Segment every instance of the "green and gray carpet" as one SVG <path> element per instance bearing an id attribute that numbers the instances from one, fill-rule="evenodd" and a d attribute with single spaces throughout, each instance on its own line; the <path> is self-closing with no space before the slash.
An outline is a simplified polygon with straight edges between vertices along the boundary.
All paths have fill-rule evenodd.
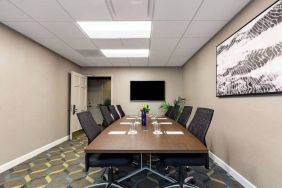
<path id="1" fill-rule="evenodd" d="M 101 175 L 104 169 L 100 168 L 90 168 L 89 172 L 84 172 L 84 148 L 87 143 L 86 136 L 82 135 L 71 141 L 67 141 L 11 169 L 0 174 L 0 188 L 13 187 L 20 187 L 27 188 L 32 187 L 55 188 L 63 187 L 70 188 L 80 188 L 96 182 L 103 182 Z M 193 167 L 189 174 L 191 174 L 195 177 L 196 183 L 199 187 L 220 188 L 241 188 L 242 186 L 211 160 L 210 165 L 210 169 L 208 170 L 203 167 Z M 136 175 L 129 180 L 124 182 L 124 186 L 135 188 L 156 188 L 164 185 L 165 182 L 154 175 L 146 172 L 141 174 Z M 131 167 L 120 168 L 118 176 L 122 176 L 138 167 L 130 166 Z M 177 170 L 171 169 L 169 174 L 172 176 L 177 176 Z M 163 168 L 159 165 L 156 165 L 158 169 Z"/>

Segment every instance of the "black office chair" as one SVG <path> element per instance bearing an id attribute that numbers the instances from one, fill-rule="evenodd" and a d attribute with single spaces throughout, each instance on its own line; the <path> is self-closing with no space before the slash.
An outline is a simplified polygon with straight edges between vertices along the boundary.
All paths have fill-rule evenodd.
<path id="1" fill-rule="evenodd" d="M 110 110 L 109 112 L 108 106 L 100 106 L 100 110 L 104 120 L 104 126 L 108 127 L 109 125 L 113 123 L 114 120 L 112 116 L 111 115 Z"/>
<path id="2" fill-rule="evenodd" d="M 85 153 L 85 171 L 87 172 L 90 166 L 91 167 L 105 167 L 109 168 L 108 174 L 109 174 L 108 182 L 95 184 L 95 186 L 103 186 L 101 185 L 108 187 L 115 186 L 122 187 L 115 182 L 114 183 L 113 172 L 113 167 L 126 166 L 130 165 L 132 161 L 132 156 L 127 154 L 107 154 L 95 153 L 91 154 L 89 153 Z M 77 114 L 80 123 L 82 128 L 84 131 L 88 139 L 88 143 L 90 143 L 98 136 L 101 131 L 99 126 L 97 124 L 93 118 L 91 113 L 88 111 L 84 111 L 86 112 L 81 112 Z"/>
<path id="3" fill-rule="evenodd" d="M 184 106 L 183 110 L 177 121 L 178 123 L 182 125 L 182 126 L 186 128 L 186 125 L 188 121 L 192 111 L 193 107 L 191 106 Z"/>
<path id="4" fill-rule="evenodd" d="M 194 154 L 165 154 L 159 155 L 160 161 L 166 166 L 178 166 L 179 168 L 179 182 L 173 184 L 168 186 L 169 187 L 174 186 L 178 186 L 177 185 L 181 187 L 188 186 L 194 186 L 188 184 L 184 181 L 183 166 L 205 166 L 208 170 L 209 166 L 209 157 L 208 153 L 196 153 Z M 188 128 L 189 131 L 196 137 L 206 146 L 205 138 L 213 116 L 214 110 L 205 108 L 198 108 L 193 118 L 193 119 Z M 188 180 L 192 182 L 193 178 L 189 177 L 185 179 Z"/>
<path id="5" fill-rule="evenodd" d="M 169 106 L 167 112 L 165 114 L 166 117 L 170 117 L 170 114 L 173 108 L 172 106 Z"/>
<path id="6" fill-rule="evenodd" d="M 87 111 L 83 112 L 77 113 L 78 119 L 82 128 L 84 131 L 88 139 L 88 144 L 90 144 L 94 138 L 95 138 L 101 133 L 101 129 L 100 128 L 96 122 L 93 118 L 93 117 L 91 113 L 91 112 Z"/>
<path id="7" fill-rule="evenodd" d="M 114 119 L 115 120 L 121 119 L 120 118 L 120 117 L 117 111 L 116 110 L 114 105 L 110 105 L 109 108 L 110 112 L 112 115 Z"/>
<path id="8" fill-rule="evenodd" d="M 117 108 L 121 117 L 124 117 L 125 115 L 125 114 L 121 106 L 122 105 L 116 105 Z"/>
<path id="9" fill-rule="evenodd" d="M 176 120 L 180 106 L 179 105 L 175 105 L 172 109 L 172 110 L 169 116 L 171 119 Z"/>

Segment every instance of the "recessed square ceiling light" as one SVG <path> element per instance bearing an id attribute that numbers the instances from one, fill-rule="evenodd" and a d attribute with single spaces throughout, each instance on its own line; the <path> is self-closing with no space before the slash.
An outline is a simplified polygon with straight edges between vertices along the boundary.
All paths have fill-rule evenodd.
<path id="1" fill-rule="evenodd" d="M 150 38 L 151 28 L 151 21 L 80 21 L 82 22 L 77 22 L 79 26 L 83 29 L 90 38 L 104 39 L 123 38 Z"/>
<path id="2" fill-rule="evenodd" d="M 149 55 L 149 49 L 101 49 L 102 53 L 107 57 L 116 58 L 139 57 L 148 57 Z"/>

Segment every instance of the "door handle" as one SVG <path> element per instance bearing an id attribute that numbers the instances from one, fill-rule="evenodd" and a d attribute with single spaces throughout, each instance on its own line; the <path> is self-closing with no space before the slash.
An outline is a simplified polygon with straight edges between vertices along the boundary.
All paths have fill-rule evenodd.
<path id="1" fill-rule="evenodd" d="M 76 105 L 73 105 L 73 116 L 78 110 L 77 108 L 76 110 Z"/>
<path id="2" fill-rule="evenodd" d="M 92 107 L 92 103 L 91 105 L 90 101 L 87 107 L 90 108 Z"/>

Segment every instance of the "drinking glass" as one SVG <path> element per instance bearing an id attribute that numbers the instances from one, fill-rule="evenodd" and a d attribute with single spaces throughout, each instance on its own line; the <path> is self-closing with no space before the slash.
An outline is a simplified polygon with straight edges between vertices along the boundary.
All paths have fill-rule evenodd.
<path id="1" fill-rule="evenodd" d="M 161 134 L 160 124 L 157 122 L 154 127 L 154 133 L 157 134 Z"/>
<path id="2" fill-rule="evenodd" d="M 135 122 L 131 122 L 129 132 L 129 134 L 136 134 L 137 132 L 136 127 L 136 123 Z M 135 119 L 135 121 L 136 121 L 136 120 Z"/>

